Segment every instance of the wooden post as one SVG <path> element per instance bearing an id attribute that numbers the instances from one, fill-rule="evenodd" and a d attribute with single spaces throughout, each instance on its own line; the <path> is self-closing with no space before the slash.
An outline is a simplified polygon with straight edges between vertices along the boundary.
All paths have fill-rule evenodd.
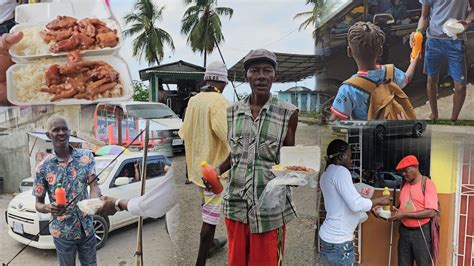
<path id="1" fill-rule="evenodd" d="M 145 192 L 146 177 L 147 163 L 148 145 L 149 139 L 149 119 L 146 119 L 145 134 L 145 140 L 143 152 L 142 168 L 141 177 L 141 188 L 140 195 L 142 196 Z M 139 266 L 143 266 L 143 240 L 142 236 L 143 228 L 143 217 L 141 216 L 139 217 L 138 226 L 137 238 L 136 257 L 136 265 Z"/>

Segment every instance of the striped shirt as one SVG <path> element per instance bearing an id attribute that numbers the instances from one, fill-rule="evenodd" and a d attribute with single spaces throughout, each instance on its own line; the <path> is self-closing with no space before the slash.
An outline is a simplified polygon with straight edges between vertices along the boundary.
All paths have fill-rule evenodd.
<path id="1" fill-rule="evenodd" d="M 229 181 L 226 187 L 223 199 L 224 214 L 226 218 L 250 225 L 251 233 L 263 233 L 280 227 L 295 218 L 296 214 L 291 195 L 291 190 L 287 187 L 285 203 L 281 208 L 266 210 L 256 208 L 257 201 L 268 183 L 274 176 L 271 172 L 272 166 L 279 162 L 280 150 L 286 137 L 290 117 L 297 108 L 293 105 L 270 98 L 260 111 L 259 115 L 254 119 L 251 112 L 250 96 L 240 102 L 236 103 L 227 109 L 228 138 L 231 149 L 231 165 Z"/>

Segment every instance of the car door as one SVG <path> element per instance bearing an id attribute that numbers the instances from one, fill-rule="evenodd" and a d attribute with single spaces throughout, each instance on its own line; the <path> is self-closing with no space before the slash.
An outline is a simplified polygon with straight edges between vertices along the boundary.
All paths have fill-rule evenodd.
<path id="1" fill-rule="evenodd" d="M 147 178 L 146 183 L 146 191 L 148 191 L 152 188 L 160 183 L 160 177 L 163 177 L 166 173 L 165 165 L 171 165 L 171 163 L 165 156 L 161 155 L 158 155 L 156 156 L 149 157 L 147 164 L 146 177 Z"/>
<path id="2" fill-rule="evenodd" d="M 141 158 L 131 158 L 123 161 L 118 168 L 110 182 L 109 187 L 109 196 L 119 199 L 130 199 L 136 197 L 140 195 L 140 190 L 141 186 L 140 182 L 132 182 L 128 184 L 120 186 L 115 186 L 115 180 L 119 176 L 123 169 L 138 160 L 140 167 L 141 165 Z M 125 211 L 117 212 L 114 216 L 109 216 L 110 226 L 112 228 L 116 228 L 124 226 L 129 224 L 137 220 L 137 216 L 135 216 Z"/>

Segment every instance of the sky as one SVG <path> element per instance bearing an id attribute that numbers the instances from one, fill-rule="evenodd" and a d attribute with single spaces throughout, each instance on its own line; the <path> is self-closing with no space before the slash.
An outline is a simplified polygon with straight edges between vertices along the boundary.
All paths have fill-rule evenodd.
<path id="1" fill-rule="evenodd" d="M 311 6 L 305 6 L 306 0 L 217 0 L 218 6 L 229 7 L 235 11 L 230 21 L 227 17 L 221 17 L 222 29 L 226 41 L 220 45 L 227 67 L 230 68 L 248 53 L 252 49 L 264 48 L 276 52 L 307 54 L 314 54 L 314 44 L 310 27 L 299 32 L 298 28 L 303 19 L 293 20 L 294 15 L 300 12 L 311 10 Z M 163 17 L 157 26 L 167 31 L 172 36 L 175 47 L 174 52 L 166 47 L 164 51 L 165 55 L 160 64 L 172 63 L 181 60 L 203 66 L 203 56 L 199 53 L 193 53 L 187 42 L 187 36 L 181 34 L 181 20 L 186 8 L 183 0 L 151 0 L 155 5 L 164 6 Z M 118 54 L 127 62 L 133 80 L 139 80 L 138 70 L 149 67 L 145 60 L 140 61 L 132 56 L 132 38 L 126 38 Z M 123 29 L 127 28 L 122 18 L 133 10 L 135 0 L 110 0 L 110 4 L 113 15 Z M 287 89 L 294 86 L 304 86 L 313 90 L 315 86 L 315 79 L 311 78 L 295 83 L 275 83 L 272 88 L 272 92 Z M 229 100 L 233 100 L 233 90 L 229 82 L 224 92 L 224 96 Z M 250 93 L 250 88 L 246 83 L 237 87 L 237 93 Z M 208 56 L 208 63 L 217 60 L 221 60 L 217 50 Z"/>

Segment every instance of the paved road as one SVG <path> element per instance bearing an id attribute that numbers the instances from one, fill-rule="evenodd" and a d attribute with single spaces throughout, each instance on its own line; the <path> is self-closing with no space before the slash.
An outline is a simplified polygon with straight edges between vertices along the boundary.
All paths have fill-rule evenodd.
<path id="1" fill-rule="evenodd" d="M 146 221 L 144 229 L 144 257 L 145 265 L 193 265 L 198 252 L 199 234 L 201 224 L 200 211 L 200 202 L 197 189 L 194 185 L 184 185 L 185 175 L 184 169 L 185 161 L 184 156 L 174 157 L 175 176 L 178 186 L 179 204 L 173 215 L 169 215 L 168 223 L 170 230 L 170 236 L 165 232 L 165 219 Z M 299 217 L 288 225 L 287 229 L 286 256 L 285 265 L 310 265 L 314 263 L 315 256 L 314 241 L 314 226 L 316 219 L 316 193 L 310 187 L 303 187 L 294 189 L 294 199 Z M 136 243 L 136 224 L 109 233 L 108 243 L 97 253 L 99 265 L 134 265 L 134 254 Z M 33 248 L 28 248 L 10 265 L 56 265 L 56 255 L 54 250 L 41 250 Z M 22 246 L 7 235 L 7 227 L 2 217 L 0 224 L 0 262 L 4 262 L 12 257 Z M 320 134 L 328 134 L 326 130 L 321 131 L 320 127 L 300 124 L 297 133 L 297 144 L 304 145 L 320 145 Z M 227 250 L 226 248 L 208 261 L 208 265 L 227 265 Z M 2 216 L 12 195 L 0 195 L 0 212 Z M 225 227 L 222 222 L 217 228 L 216 237 L 226 238 Z"/>

